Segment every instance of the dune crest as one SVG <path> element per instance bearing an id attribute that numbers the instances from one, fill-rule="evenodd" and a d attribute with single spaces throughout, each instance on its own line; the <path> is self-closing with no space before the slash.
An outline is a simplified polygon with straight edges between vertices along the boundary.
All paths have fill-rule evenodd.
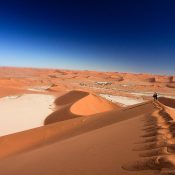
<path id="1" fill-rule="evenodd" d="M 108 111 L 119 108 L 120 107 L 100 97 L 93 94 L 88 94 L 87 96 L 79 100 L 71 106 L 70 111 L 75 114 L 80 115 L 87 116 L 85 115 L 90 115 L 102 112 Z"/>
<path id="2" fill-rule="evenodd" d="M 159 98 L 159 101 L 155 102 L 153 102 L 153 104 L 156 110 L 144 120 L 144 126 L 143 130 L 145 134 L 141 135 L 142 141 L 139 142 L 138 141 L 133 150 L 137 152 L 139 152 L 140 159 L 130 162 L 127 163 L 122 166 L 125 170 L 132 171 L 155 170 L 159 171 L 159 174 L 175 174 L 175 131 L 174 133 L 175 127 L 175 120 L 174 116 L 175 114 L 175 110 L 171 109 L 168 108 L 171 107 L 175 107 L 175 101 L 174 99 L 164 98 Z"/>

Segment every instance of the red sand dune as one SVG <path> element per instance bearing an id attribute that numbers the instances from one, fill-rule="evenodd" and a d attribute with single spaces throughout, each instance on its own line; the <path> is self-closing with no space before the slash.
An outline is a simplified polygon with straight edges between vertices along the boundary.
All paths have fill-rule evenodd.
<path id="1" fill-rule="evenodd" d="M 66 70 L 44 69 L 24 68 L 6 67 L 0 67 L 0 83 L 2 88 L 8 87 L 22 90 L 26 90 L 33 87 L 38 86 L 47 86 L 52 85 L 45 93 L 51 93 L 56 95 L 63 92 L 77 89 L 94 93 L 101 93 L 112 94 L 125 93 L 127 96 L 126 92 L 141 91 L 153 91 L 157 90 L 162 93 L 171 93 L 175 94 L 174 89 L 174 76 L 165 76 L 146 74 L 121 73 L 117 72 L 102 72 L 90 71 Z M 100 86 L 95 82 L 107 82 L 112 83 L 106 86 Z"/>
<path id="2" fill-rule="evenodd" d="M 154 107 L 151 102 L 147 102 L 138 105 L 134 105 L 126 108 L 113 110 L 89 116 L 72 119 L 52 124 L 42 127 L 3 137 L 0 138 L 0 155 L 1 159 L 0 164 L 0 174 L 20 174 L 20 172 L 27 174 L 78 174 L 105 174 L 107 173 L 114 174 L 118 173 L 123 174 L 127 174 L 127 171 L 121 168 L 122 162 L 124 164 L 126 157 L 128 161 L 138 157 L 130 148 L 130 147 L 138 136 L 140 128 L 140 118 L 148 114 L 152 111 L 154 111 Z M 11 169 L 6 168 L 7 164 L 11 164 Z M 18 159 L 17 164 L 11 162 L 16 162 L 15 159 Z M 127 157 L 123 156 L 127 153 Z M 27 167 L 30 163 L 30 168 Z"/>
<path id="3" fill-rule="evenodd" d="M 10 96 L 20 94 L 27 93 L 27 91 L 22 89 L 15 88 L 9 87 L 0 87 L 0 97 Z"/>
<path id="4" fill-rule="evenodd" d="M 159 98 L 159 102 L 148 101 L 143 103 L 122 108 L 95 95 L 94 91 L 100 93 L 104 92 L 112 94 L 119 91 L 116 89 L 126 84 L 125 91 L 134 90 L 153 90 L 158 87 L 163 92 L 173 92 L 173 88 L 167 88 L 167 82 L 172 83 L 171 76 L 161 76 L 145 74 L 135 74 L 87 71 L 52 70 L 5 68 L 1 68 L 0 73 L 1 79 L 0 96 L 14 95 L 18 94 L 31 93 L 27 90 L 29 86 L 54 84 L 58 88 L 48 90 L 42 93 L 56 94 L 61 93 L 63 95 L 55 100 L 56 110 L 49 116 L 45 120 L 45 126 L 1 137 L 0 138 L 0 174 L 5 175 L 40 175 L 58 175 L 80 175 L 84 174 L 91 175 L 108 175 L 149 175 L 158 174 L 162 175 L 175 174 L 175 100 L 167 98 Z M 96 86 L 96 81 L 110 81 L 113 83 L 110 87 Z M 13 76 L 12 83 L 8 80 L 3 79 Z M 87 83 L 86 86 L 79 86 L 83 82 Z M 65 94 L 65 89 L 72 90 Z M 122 81 L 118 81 L 118 77 L 122 77 Z M 79 92 L 73 89 L 82 89 Z M 162 82 L 157 85 L 157 81 Z"/>
<path id="5" fill-rule="evenodd" d="M 175 83 L 174 82 L 172 83 L 168 83 L 166 86 L 170 88 L 175 88 Z"/>
<path id="6" fill-rule="evenodd" d="M 59 122 L 42 127 L 3 137 L 0 138 L 0 153 L 1 157 L 0 166 L 0 173 L 8 175 L 13 174 L 27 174 L 25 175 L 41 174 L 45 175 L 50 174 L 54 175 L 59 174 L 67 175 L 68 174 L 99 174 L 104 175 L 109 174 L 114 175 L 118 174 L 122 175 L 131 174 L 147 174 L 151 175 L 156 173 L 160 174 L 172 172 L 174 165 L 174 159 L 173 137 L 171 129 L 172 122 L 171 114 L 166 113 L 164 104 L 150 101 L 148 102 L 124 108 L 92 115 L 88 117 L 82 117 Z M 162 140 L 167 134 L 169 140 L 167 143 Z M 163 149 L 166 148 L 168 152 Z"/>
<path id="7" fill-rule="evenodd" d="M 101 113 L 92 115 L 91 116 L 81 117 L 63 121 L 62 122 L 58 122 L 34 129 L 6 136 L 0 138 L 0 157 L 4 157 L 8 155 L 23 151 L 35 147 L 42 146 L 43 144 L 46 145 L 51 142 L 51 143 L 60 140 L 89 131 L 108 125 L 117 122 L 131 118 L 143 114 L 148 110 L 150 110 L 149 111 L 153 109 L 151 102 L 147 103 L 145 103 L 138 105 L 136 105 L 122 109 L 118 109 Z"/>
<path id="8" fill-rule="evenodd" d="M 107 111 L 119 108 L 120 107 L 98 96 L 92 94 L 88 94 L 87 96 L 81 99 L 72 105 L 70 109 L 71 112 L 79 115 L 91 115 L 93 114 Z"/>
<path id="9" fill-rule="evenodd" d="M 119 109 L 120 107 L 106 100 L 101 97 L 91 94 L 87 92 L 81 91 L 72 91 L 70 92 L 69 92 L 60 97 L 59 97 L 55 100 L 55 104 L 56 104 L 58 109 L 47 117 L 45 120 L 45 125 L 49 124 L 66 120 L 78 117 L 80 117 L 94 114 L 111 110 L 115 109 Z"/>

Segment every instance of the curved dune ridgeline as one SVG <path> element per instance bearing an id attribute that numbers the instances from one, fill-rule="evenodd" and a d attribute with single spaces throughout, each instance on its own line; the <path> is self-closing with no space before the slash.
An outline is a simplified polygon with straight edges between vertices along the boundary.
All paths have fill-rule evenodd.
<path id="1" fill-rule="evenodd" d="M 44 121 L 44 125 L 52 124 L 53 123 L 60 122 L 66 120 L 72 119 L 74 118 L 81 117 L 83 116 L 71 113 L 70 109 L 71 105 L 66 105 L 57 110 L 52 113 L 48 116 L 47 117 Z"/>
<path id="2" fill-rule="evenodd" d="M 92 115 L 98 113 L 99 113 L 116 109 L 121 108 L 115 104 L 112 103 L 101 97 L 97 96 L 93 94 L 88 94 L 87 96 L 79 100 L 71 106 L 70 111 L 75 114 L 85 116 Z"/>
<path id="3" fill-rule="evenodd" d="M 151 102 L 148 102 L 137 105 L 135 105 L 128 107 L 109 111 L 88 116 L 84 117 L 80 117 L 55 123 L 41 127 L 13 134 L 6 136 L 1 137 L 0 140 L 0 158 L 6 157 L 7 156 L 28 150 L 37 148 L 62 140 L 87 132 L 118 122 L 132 118 L 136 117 L 145 113 L 148 111 L 150 112 L 150 111 L 154 110 L 153 106 Z"/>
<path id="4" fill-rule="evenodd" d="M 125 170 L 132 171 L 137 171 L 141 172 L 142 171 L 146 171 L 150 170 L 154 173 L 155 172 L 162 175 L 175 174 L 175 109 L 173 109 L 175 106 L 175 101 L 174 99 L 164 98 L 159 98 L 159 101 L 153 102 L 153 106 L 154 105 L 156 110 L 144 119 L 144 125 L 143 129 L 144 133 L 141 136 L 142 139 L 136 143 L 133 150 L 139 153 L 140 158 L 134 161 L 130 162 L 127 163 L 122 166 Z"/>
<path id="5" fill-rule="evenodd" d="M 66 120 L 74 118 L 79 117 L 96 114 L 97 113 L 108 111 L 115 109 L 119 109 L 120 107 L 102 98 L 84 91 L 72 91 L 60 97 L 58 97 L 55 101 L 55 103 L 57 107 L 56 111 L 51 114 L 46 118 L 44 123 L 45 125 L 49 124 Z"/>
<path id="6" fill-rule="evenodd" d="M 63 95 L 64 96 L 59 97 L 55 100 L 55 104 L 58 106 L 64 105 L 71 104 L 84 97 L 88 95 L 90 93 L 82 91 L 78 91 L 74 90 L 75 91 L 71 91 Z"/>

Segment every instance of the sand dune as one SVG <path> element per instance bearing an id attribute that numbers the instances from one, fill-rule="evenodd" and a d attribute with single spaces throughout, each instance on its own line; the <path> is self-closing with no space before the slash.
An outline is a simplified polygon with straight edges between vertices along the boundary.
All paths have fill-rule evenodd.
<path id="1" fill-rule="evenodd" d="M 50 174 L 85 174 L 112 174 L 122 174 L 120 175 L 129 174 L 165 174 L 173 171 L 174 164 L 173 129 L 174 125 L 170 114 L 165 111 L 166 106 L 162 103 L 149 101 L 140 104 L 134 105 L 120 109 L 117 109 L 92 115 L 88 117 L 84 117 L 76 118 L 52 124 L 42 127 L 0 138 L 1 147 L 0 152 L 1 157 L 0 166 L 0 173 L 9 175 L 22 173 L 27 175 L 32 174 L 41 174 L 45 175 Z M 168 138 L 167 142 L 163 141 L 165 137 Z M 7 168 L 10 163 L 11 169 Z M 30 169 L 27 169 L 28 165 L 30 165 Z M 5 159 L 1 159 L 4 157 L 8 157 Z M 69 100 L 68 103 L 73 101 Z M 13 162 L 19 162 L 16 164 Z"/>
<path id="2" fill-rule="evenodd" d="M 157 102 L 153 102 L 154 105 L 157 110 L 155 111 L 149 116 L 144 120 L 144 133 L 141 137 L 143 138 L 141 142 L 139 144 L 139 141 L 133 150 L 138 151 L 141 158 L 135 161 L 123 165 L 123 168 L 130 171 L 152 170 L 156 170 L 160 174 L 175 174 L 175 143 L 174 134 L 175 124 L 174 120 L 175 118 L 171 117 L 175 115 L 175 110 L 168 110 L 168 106 L 174 106 L 174 99 L 170 100 L 165 98 L 162 98 L 159 100 L 163 103 Z"/>
<path id="3" fill-rule="evenodd" d="M 60 174 L 115 174 L 131 174 L 121 167 L 125 162 L 126 158 L 128 160 L 138 159 L 139 155 L 132 151 L 131 146 L 139 137 L 141 126 L 141 119 L 152 111 L 154 111 L 154 107 L 151 102 L 147 102 L 138 105 L 134 105 L 120 110 L 114 110 L 83 118 L 77 118 L 49 125 L 39 128 L 2 138 L 1 139 L 1 151 L 0 155 L 7 156 L 8 154 L 15 155 L 0 161 L 0 173 L 12 174 L 17 174 L 22 171 L 25 174 Z M 16 140 L 15 148 L 20 150 L 14 150 L 14 140 Z M 17 151 L 23 150 L 22 154 L 17 154 Z M 18 164 L 13 164 L 14 160 L 18 160 Z M 5 169 L 11 163 L 11 169 Z M 30 163 L 30 171 L 26 168 Z M 8 151 L 10 146 L 11 152 Z M 134 174 L 140 174 L 140 172 L 136 173 Z M 35 166 L 39 164 L 41 166 Z M 145 172 L 141 174 L 146 174 Z"/>
<path id="4" fill-rule="evenodd" d="M 69 92 L 60 97 L 59 97 L 55 100 L 55 104 L 56 104 L 58 109 L 47 117 L 45 120 L 45 125 L 66 120 L 71 119 L 78 117 L 81 117 L 94 114 L 111 110 L 120 108 L 119 106 L 112 103 L 98 96 L 91 94 L 87 92 L 81 91 L 73 91 Z"/>
<path id="5" fill-rule="evenodd" d="M 149 102 L 145 103 L 144 103 L 121 109 L 120 110 L 118 109 L 88 116 L 84 117 L 81 117 L 54 123 L 46 126 L 14 134 L 6 136 L 0 138 L 0 158 L 2 158 L 18 152 L 22 152 L 26 150 L 29 150 L 35 147 L 35 148 L 55 142 L 77 135 L 102 127 L 131 118 L 140 115 L 144 114 L 146 111 L 150 111 L 153 110 L 153 105 Z"/>
<path id="6" fill-rule="evenodd" d="M 146 74 L 138 74 L 114 72 L 101 72 L 91 71 L 65 70 L 43 69 L 26 68 L 4 67 L 0 67 L 0 83 L 2 87 L 13 88 L 24 90 L 30 89 L 30 90 L 38 92 L 38 86 L 40 90 L 48 91 L 50 93 L 56 93 L 68 91 L 77 89 L 85 91 L 90 91 L 94 93 L 99 93 L 115 95 L 120 95 L 121 90 L 124 93 L 128 91 L 135 92 L 144 92 L 148 91 L 152 92 L 156 90 L 162 93 L 175 93 L 173 88 L 174 84 L 174 76 L 166 76 Z M 107 82 L 110 84 L 103 86 L 98 85 L 98 82 Z M 48 87 L 50 85 L 55 85 L 49 88 L 45 90 L 45 87 Z"/>
<path id="7" fill-rule="evenodd" d="M 60 97 L 59 97 L 55 100 L 55 104 L 58 106 L 70 104 L 74 103 L 78 100 L 88 95 L 90 93 L 82 91 L 81 92 L 79 91 L 71 91 L 65 94 Z"/>
<path id="8" fill-rule="evenodd" d="M 171 174 L 175 174 L 175 101 L 164 96 L 172 96 L 175 94 L 173 88 L 174 79 L 170 76 L 163 76 L 144 74 L 135 74 L 112 72 L 79 71 L 59 70 L 53 70 L 6 68 L 0 68 L 0 77 L 1 86 L 0 96 L 4 106 L 11 103 L 10 108 L 1 107 L 1 117 L 5 111 L 9 112 L 11 119 L 6 118 L 7 123 L 1 127 L 13 129 L 15 123 L 19 124 L 24 118 L 15 118 L 16 111 L 23 111 L 23 117 L 26 117 L 32 114 L 31 118 L 38 118 L 31 123 L 44 122 L 44 126 L 37 125 L 32 129 L 0 137 L 0 174 L 7 175 L 21 175 L 19 174 L 32 175 L 39 174 L 46 175 L 50 174 L 55 175 L 68 175 L 97 174 L 104 175 L 108 174 L 113 175 L 148 175 L 159 174 L 164 175 Z M 42 117 L 38 114 L 47 110 L 48 105 L 41 105 L 47 101 L 44 97 L 37 105 L 33 100 L 38 101 L 40 95 L 48 95 L 57 96 L 55 103 L 56 109 L 47 117 L 43 115 Z M 117 102 L 126 102 L 130 106 L 124 107 L 111 103 L 111 99 L 107 100 L 100 97 L 95 94 L 111 94 L 111 97 L 119 97 Z M 143 98 L 150 101 L 141 102 L 140 94 L 146 94 L 151 95 L 154 90 L 163 95 L 157 102 L 153 102 L 150 98 Z M 30 108 L 26 107 L 24 98 L 32 93 L 35 97 L 29 103 Z M 30 121 L 24 120 L 24 124 L 25 128 L 30 125 Z M 25 107 L 28 111 L 31 107 L 32 112 L 25 112 Z M 43 92 L 37 92 L 38 88 Z M 21 108 L 20 109 L 18 101 L 20 101 Z M 13 96 L 9 99 L 7 96 Z"/>
<path id="9" fill-rule="evenodd" d="M 137 117 L 121 123 L 116 123 L 100 129 L 90 131 L 60 142 L 55 143 L 43 148 L 35 150 L 6 159 L 0 162 L 0 173 L 8 175 L 11 174 L 16 175 L 22 173 L 26 175 L 35 175 L 39 174 L 46 175 L 50 174 L 55 175 L 59 174 L 64 175 L 68 175 L 72 174 L 79 175 L 85 174 L 98 175 L 96 174 L 104 175 L 108 174 L 113 175 L 119 174 L 120 175 L 126 175 L 131 173 L 121 168 L 121 164 L 125 162 L 127 156 L 127 160 L 131 160 L 139 157 L 132 151 L 130 151 L 130 147 L 138 136 L 140 135 L 136 132 L 140 129 L 139 122 L 140 118 Z M 10 163 L 11 169 L 7 168 Z M 137 172 L 135 174 L 142 174 L 144 173 Z M 17 165 L 13 163 L 17 161 Z M 145 175 L 148 173 L 146 171 Z M 30 165 L 30 168 L 27 166 Z"/>
<path id="10" fill-rule="evenodd" d="M 21 94 L 26 93 L 26 90 L 16 88 L 8 87 L 0 87 L 0 97 L 4 97 L 13 95 L 17 95 Z"/>
<path id="11" fill-rule="evenodd" d="M 92 94 L 88 94 L 87 96 L 79 100 L 71 106 L 70 111 L 73 113 L 80 115 L 91 115 L 96 113 L 100 113 L 103 112 L 108 111 L 119 108 L 120 107 L 116 105 L 98 96 Z"/>

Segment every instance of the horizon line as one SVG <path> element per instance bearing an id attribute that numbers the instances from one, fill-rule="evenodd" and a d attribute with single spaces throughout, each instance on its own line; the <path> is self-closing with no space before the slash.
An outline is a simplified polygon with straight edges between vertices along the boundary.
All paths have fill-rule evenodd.
<path id="1" fill-rule="evenodd" d="M 143 72 L 135 72 L 127 71 L 129 72 L 125 71 L 105 71 L 101 70 L 85 69 L 78 69 L 62 68 L 49 67 L 45 67 L 33 66 L 34 67 L 28 66 L 16 66 L 4 65 L 0 65 L 0 68 L 17 68 L 21 69 L 19 68 L 23 69 L 21 68 L 26 69 L 36 69 L 51 70 L 58 70 L 73 71 L 90 71 L 94 72 L 113 73 L 120 73 L 127 74 L 125 73 L 131 74 L 135 74 L 137 75 L 142 74 L 147 75 L 145 74 L 149 75 L 162 76 L 175 76 L 172 74 L 161 74 L 157 73 Z"/>

